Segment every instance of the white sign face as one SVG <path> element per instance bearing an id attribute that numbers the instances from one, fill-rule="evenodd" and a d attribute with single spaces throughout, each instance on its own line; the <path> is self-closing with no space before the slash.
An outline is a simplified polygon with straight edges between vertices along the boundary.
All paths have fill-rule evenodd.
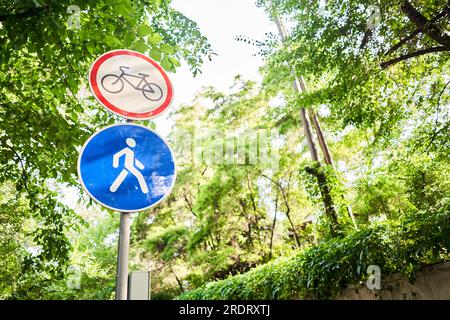
<path id="1" fill-rule="evenodd" d="M 123 117 L 136 120 L 150 119 L 159 115 L 167 109 L 171 102 L 173 97 L 173 89 L 170 81 L 164 70 L 154 61 L 148 57 L 138 52 L 127 50 L 114 50 L 104 54 L 97 59 L 92 66 L 89 76 L 89 81 L 92 92 L 98 101 L 110 111 Z"/>

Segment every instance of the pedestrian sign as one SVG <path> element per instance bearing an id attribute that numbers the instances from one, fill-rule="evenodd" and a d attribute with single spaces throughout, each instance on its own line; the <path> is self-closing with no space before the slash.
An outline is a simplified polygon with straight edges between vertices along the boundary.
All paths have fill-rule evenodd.
<path id="1" fill-rule="evenodd" d="M 81 151 L 78 161 L 78 174 L 82 185 L 91 198 L 107 208 L 123 212 L 135 212 L 149 208 L 159 203 L 170 193 L 175 181 L 176 171 L 173 153 L 163 138 L 153 131 L 143 126 L 132 124 L 119 124 L 107 127 L 93 134 L 87 141 Z"/>

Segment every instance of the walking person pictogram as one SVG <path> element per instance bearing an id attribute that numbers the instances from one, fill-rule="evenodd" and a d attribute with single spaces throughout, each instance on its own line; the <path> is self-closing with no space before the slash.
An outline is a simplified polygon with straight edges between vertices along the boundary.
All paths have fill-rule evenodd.
<path id="1" fill-rule="evenodd" d="M 135 159 L 135 153 L 129 148 L 133 148 L 136 146 L 135 140 L 131 138 L 126 138 L 126 144 L 130 147 L 126 147 L 120 151 L 113 155 L 113 167 L 118 169 L 119 163 L 119 159 L 123 156 L 125 156 L 124 167 L 125 167 L 118 176 L 110 187 L 110 192 L 116 192 L 119 187 L 125 179 L 129 172 L 136 177 L 139 183 L 142 192 L 145 194 L 149 192 L 148 187 L 142 174 L 138 169 L 143 170 L 145 167 L 139 160 Z"/>

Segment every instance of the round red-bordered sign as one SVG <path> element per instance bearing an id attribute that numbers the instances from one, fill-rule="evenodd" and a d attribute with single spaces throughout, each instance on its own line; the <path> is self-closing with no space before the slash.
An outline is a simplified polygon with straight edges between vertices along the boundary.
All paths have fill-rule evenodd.
<path id="1" fill-rule="evenodd" d="M 168 76 L 162 67 L 152 59 L 138 52 L 130 50 L 115 50 L 102 54 L 93 64 L 89 73 L 89 84 L 92 92 L 98 102 L 112 112 L 127 119 L 138 120 L 150 119 L 161 115 L 168 107 L 172 101 L 173 97 L 173 87 Z"/>

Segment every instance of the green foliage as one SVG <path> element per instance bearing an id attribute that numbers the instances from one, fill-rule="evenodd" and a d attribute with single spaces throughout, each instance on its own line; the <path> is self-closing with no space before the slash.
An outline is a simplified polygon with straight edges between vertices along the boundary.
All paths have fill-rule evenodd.
<path id="1" fill-rule="evenodd" d="M 160 256 L 163 261 L 167 261 L 180 254 L 179 250 L 182 245 L 180 243 L 187 234 L 188 231 L 186 227 L 182 226 L 176 226 L 163 230 L 161 233 L 152 235 L 151 237 L 146 240 L 144 245 L 147 249 L 147 250 L 159 252 Z"/>
<path id="2" fill-rule="evenodd" d="M 69 236 L 72 240 L 73 249 L 68 262 L 69 266 L 65 271 L 64 276 L 58 279 L 52 278 L 45 284 L 39 284 L 41 296 L 47 299 L 69 299 L 73 300 L 77 299 L 87 300 L 91 299 L 98 300 L 114 299 L 115 279 L 116 270 L 115 266 L 117 257 L 116 255 L 118 228 L 118 218 L 116 214 L 111 215 L 107 214 L 96 217 L 96 225 L 86 225 L 77 232 L 71 232 Z M 40 297 L 33 297 L 33 299 L 40 299 Z"/>
<path id="3" fill-rule="evenodd" d="M 406 4 L 410 4 L 427 18 L 440 14 L 434 25 L 443 33 L 448 32 L 448 17 L 441 14 L 447 5 L 445 0 L 378 1 L 383 15 L 379 27 L 367 28 L 368 6 L 375 4 L 366 0 L 325 1 L 259 0 L 267 13 L 289 19 L 292 29 L 286 43 L 280 47 L 272 34 L 266 42 L 251 41 L 266 58 L 261 85 L 237 77 L 229 95 L 207 86 L 192 103 L 176 107 L 171 115 L 175 124 L 169 140 L 176 150 L 178 162 L 177 182 L 172 193 L 161 205 L 134 216 L 131 241 L 131 270 L 152 270 L 153 299 L 183 298 L 188 299 L 244 299 L 333 298 L 347 284 L 365 280 L 367 265 L 378 264 L 384 274 L 400 272 L 411 278 L 421 265 L 448 259 L 450 174 L 448 52 L 434 52 L 401 59 L 396 58 L 444 43 L 407 15 Z M 119 119 L 98 106 L 87 92 L 87 71 L 95 58 L 109 49 L 128 48 L 148 54 L 170 72 L 175 72 L 181 61 L 187 62 L 194 75 L 200 72 L 201 62 L 212 50 L 195 23 L 172 8 L 168 0 L 137 1 L 111 0 L 78 1 L 80 29 L 69 27 L 68 1 L 38 0 L 13 0 L 0 3 L 0 239 L 0 299 L 113 299 L 117 240 L 117 216 L 104 213 L 91 219 L 91 212 L 83 212 L 84 202 L 77 206 L 82 218 L 59 201 L 67 186 L 77 186 L 76 163 L 79 147 L 93 131 Z M 251 148 L 257 141 L 243 138 L 243 131 L 265 129 L 281 133 L 270 145 L 279 153 L 276 163 L 252 163 L 246 154 L 238 164 L 197 158 L 193 148 L 201 134 L 202 156 L 224 149 L 222 137 L 230 140 L 234 150 Z M 299 114 L 300 107 L 317 113 L 334 161 L 334 166 L 311 161 Z M 292 89 L 293 71 L 305 78 L 308 91 L 299 93 Z M 323 185 L 327 186 L 332 206 L 323 205 Z M 422 34 L 396 47 L 417 28 Z M 349 214 L 352 209 L 360 231 L 356 231 Z M 336 223 L 329 217 L 329 208 L 336 212 Z M 237 39 L 250 42 L 244 35 Z"/>
<path id="4" fill-rule="evenodd" d="M 441 200 L 449 197 L 448 158 L 444 157 L 446 139 L 429 141 L 430 135 L 423 132 L 434 128 L 436 116 L 424 118 L 421 109 L 412 108 L 407 121 L 399 121 L 395 127 L 398 133 L 386 135 L 381 139 L 378 131 L 373 131 L 371 126 L 359 128 L 348 126 L 342 133 L 340 123 L 334 123 L 333 116 L 328 114 L 323 117 L 325 130 L 330 133 L 329 140 L 339 171 L 329 166 L 320 167 L 306 160 L 307 150 L 298 133 L 298 119 L 286 120 L 285 116 L 299 107 L 295 101 L 286 107 L 271 108 L 269 102 L 273 96 L 274 83 L 265 83 L 261 89 L 250 83 L 239 84 L 241 80 L 236 78 L 240 90 L 236 94 L 226 95 L 209 88 L 191 105 L 181 107 L 176 114 L 176 124 L 173 136 L 175 145 L 193 132 L 192 119 L 202 120 L 207 128 L 230 128 L 234 130 L 247 126 L 269 127 L 289 123 L 282 132 L 283 145 L 279 150 L 280 157 L 277 169 L 265 171 L 264 166 L 215 165 L 206 163 L 183 165 L 173 197 L 182 200 L 170 202 L 163 208 L 164 216 L 149 231 L 164 225 L 170 226 L 169 220 L 178 221 L 185 218 L 189 223 L 187 237 L 178 243 L 180 255 L 170 260 L 171 266 L 178 266 L 177 278 L 189 282 L 189 288 L 194 289 L 209 281 L 223 279 L 216 284 L 211 284 L 211 291 L 201 289 L 198 297 L 210 298 L 283 299 L 293 296 L 295 292 L 316 297 L 333 297 L 346 283 L 357 282 L 366 276 L 362 270 L 372 263 L 368 261 L 357 270 L 360 252 L 368 249 L 373 257 L 386 251 L 391 255 L 380 258 L 375 263 L 389 265 L 385 272 L 407 271 L 414 267 L 441 259 L 435 253 L 429 260 L 419 258 L 407 266 L 408 257 L 399 258 L 382 246 L 385 232 L 396 241 L 407 234 L 396 239 L 397 226 L 407 220 L 412 229 L 416 219 L 422 229 L 421 220 L 425 215 L 447 210 Z M 307 171 L 313 169 L 327 177 L 340 225 L 338 234 L 331 234 L 330 220 L 323 214 L 324 208 L 316 178 Z M 292 255 L 292 248 L 299 249 L 298 257 L 312 259 L 308 268 L 293 262 L 286 267 L 270 267 L 268 274 L 250 269 L 275 257 Z M 262 238 L 255 247 L 250 245 L 247 221 L 241 219 L 241 207 L 244 214 L 262 222 L 260 232 Z M 361 231 L 356 234 L 348 213 L 351 207 Z M 329 269 L 320 274 L 318 264 L 325 264 L 339 271 L 335 278 Z M 274 229 L 274 251 L 270 250 L 270 236 Z M 247 204 L 251 204 L 252 194 L 257 204 L 256 212 Z M 272 220 L 274 203 L 277 202 L 277 218 Z M 174 292 L 173 287 L 161 286 L 158 290 Z M 255 117 L 261 110 L 269 110 L 264 117 Z M 296 285 L 303 273 L 308 280 Z M 447 114 L 441 109 L 439 124 Z M 277 258 L 281 265 L 289 258 Z M 427 144 L 436 149 L 423 150 Z M 248 188 L 247 174 L 253 187 Z M 410 130 L 411 125 L 417 125 L 417 130 Z M 286 98 L 292 93 L 285 89 Z M 266 284 L 273 280 L 275 287 Z M 329 282 L 320 282 L 321 276 Z M 283 202 L 283 190 L 287 200 Z M 299 240 L 297 245 L 294 230 Z M 315 273 L 306 272 L 313 268 Z M 426 246 L 432 246 L 432 239 Z M 262 287 L 268 290 L 261 293 Z"/>
<path id="5" fill-rule="evenodd" d="M 20 236 L 14 238 L 9 230 L 0 236 L 1 242 L 7 244 L 11 265 L 2 270 L 2 276 L 7 278 L 0 293 L 2 298 L 42 298 L 51 282 L 63 278 L 70 259 L 71 243 L 66 234 L 82 226 L 83 220 L 67 207 L 61 204 L 58 195 L 58 187 L 75 186 L 79 188 L 76 173 L 78 150 L 90 134 L 102 126 L 109 124 L 118 119 L 99 106 L 87 92 L 87 73 L 92 62 L 105 51 L 122 48 L 133 49 L 145 53 L 150 52 L 169 71 L 174 72 L 182 60 L 186 61 L 194 73 L 198 72 L 204 55 L 210 51 L 209 44 L 199 32 L 195 23 L 170 7 L 170 1 L 93 0 L 67 1 L 43 0 L 12 0 L 0 2 L 0 162 L 2 169 L 0 175 L 0 185 L 10 197 L 2 204 L 1 216 L 7 221 L 8 230 L 22 223 L 31 226 L 23 230 L 15 229 Z M 75 15 L 67 10 L 74 3 L 82 10 Z M 70 23 L 79 18 L 79 28 Z M 12 181 L 16 190 L 7 189 Z"/>
<path id="6" fill-rule="evenodd" d="M 398 221 L 381 222 L 364 229 L 350 233 L 345 238 L 328 240 L 315 247 L 288 257 L 283 257 L 246 273 L 215 282 L 209 283 L 200 288 L 181 295 L 177 299 L 269 299 L 310 298 L 328 299 L 333 298 L 348 284 L 354 284 L 367 279 L 366 269 L 370 265 L 379 265 L 383 275 L 398 272 L 412 279 L 422 265 L 439 262 L 449 258 L 448 253 L 450 246 L 450 203 L 448 198 L 441 203 L 442 207 L 437 210 L 417 213 L 409 215 Z"/>
<path id="7" fill-rule="evenodd" d="M 448 54 L 444 52 L 427 54 L 404 60 L 384 69 L 382 63 L 413 52 L 440 45 L 427 34 L 420 34 L 396 49 L 395 45 L 405 38 L 420 26 L 414 24 L 401 9 L 405 1 L 380 1 L 376 3 L 364 0 L 356 1 L 328 1 L 322 5 L 313 0 L 295 1 L 270 1 L 262 0 L 258 2 L 271 16 L 278 15 L 287 18 L 292 21 L 293 28 L 285 47 L 269 57 L 266 69 L 266 84 L 278 90 L 285 90 L 292 79 L 289 66 L 294 69 L 298 75 L 304 76 L 308 84 L 308 92 L 292 98 L 296 106 L 315 109 L 325 106 L 330 110 L 330 118 L 336 126 L 344 127 L 372 128 L 378 142 L 382 142 L 399 134 L 398 126 L 400 122 L 408 118 L 416 106 L 427 113 L 421 117 L 431 117 L 437 96 L 447 82 Z M 445 0 L 435 1 L 419 1 L 411 1 L 412 5 L 429 19 L 446 9 L 447 4 Z M 381 8 L 381 20 L 379 25 L 372 29 L 366 27 L 370 14 L 369 7 L 376 4 Z M 442 32 L 448 31 L 448 17 L 444 16 L 435 23 Z M 295 117 L 296 108 L 286 108 L 286 112 L 280 112 L 285 117 Z M 431 94 L 435 97 L 429 99 Z"/>
<path id="8" fill-rule="evenodd" d="M 215 152 L 222 150 L 225 134 L 230 134 L 230 127 L 234 131 L 256 130 L 271 126 L 269 120 L 254 116 L 268 108 L 268 96 L 261 92 L 255 83 L 244 81 L 237 77 L 234 86 L 240 88 L 235 94 L 227 95 L 207 87 L 193 104 L 182 106 L 173 113 L 176 123 L 170 138 L 173 145 L 181 148 L 175 152 L 183 157 L 179 164 L 176 186 L 168 200 L 136 221 L 136 229 L 139 235 L 135 243 L 139 253 L 138 260 L 144 262 L 150 256 L 159 275 L 154 280 L 154 294 L 173 293 L 179 294 L 187 288 L 195 288 L 209 281 L 244 272 L 260 264 L 268 261 L 301 245 L 307 246 L 310 240 L 311 229 L 300 235 L 309 203 L 298 181 L 295 167 L 298 160 L 290 145 L 285 144 L 278 167 L 265 162 L 250 163 L 243 153 L 238 163 L 227 163 L 208 158 L 190 158 L 189 153 L 195 152 L 190 145 L 196 134 L 207 133 L 203 143 L 203 156 L 211 150 Z M 236 139 L 232 144 L 240 147 L 252 143 L 243 139 Z M 305 241 L 301 244 L 297 243 L 294 233 Z M 206 99 L 211 107 L 204 107 Z M 274 201 L 278 201 L 277 208 L 273 207 Z M 287 195 L 284 199 L 281 190 Z"/>
<path id="9" fill-rule="evenodd" d="M 395 176 L 390 176 L 385 172 L 379 172 L 378 175 L 371 177 L 371 181 L 360 181 L 360 185 L 357 186 L 358 190 L 358 198 L 354 209 L 358 212 L 361 219 L 366 221 L 370 216 L 374 217 L 384 215 L 389 218 L 394 219 L 403 214 L 415 208 L 408 200 L 401 182 L 397 180 Z"/>

